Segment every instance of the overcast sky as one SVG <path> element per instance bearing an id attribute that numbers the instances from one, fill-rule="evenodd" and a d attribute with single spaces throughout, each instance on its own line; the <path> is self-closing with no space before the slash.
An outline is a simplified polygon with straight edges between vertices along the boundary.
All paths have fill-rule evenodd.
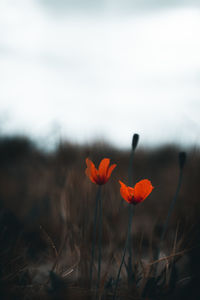
<path id="1" fill-rule="evenodd" d="M 2 0 L 0 4 L 0 118 L 2 133 L 24 133 L 43 140 L 50 144 L 60 138 L 66 138 L 76 142 L 88 142 L 93 139 L 103 138 L 118 146 L 127 147 L 134 132 L 140 133 L 142 144 L 155 145 L 162 143 L 200 144 L 199 136 L 200 132 L 200 43 L 199 35 L 200 27 L 200 8 L 197 1 L 164 1 L 142 0 L 138 1 L 120 0 L 88 1 L 80 0 L 73 1 L 55 0 Z"/>

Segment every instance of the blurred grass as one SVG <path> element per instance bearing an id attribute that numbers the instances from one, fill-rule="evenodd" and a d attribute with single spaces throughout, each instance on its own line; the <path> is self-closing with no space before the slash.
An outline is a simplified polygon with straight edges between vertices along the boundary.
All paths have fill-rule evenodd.
<path id="1" fill-rule="evenodd" d="M 102 192 L 103 208 L 103 229 L 102 242 L 103 248 L 102 277 L 101 286 L 107 286 L 107 294 L 102 290 L 104 299 L 111 299 L 112 289 L 112 278 L 115 278 L 118 269 L 125 240 L 128 218 L 128 208 L 125 201 L 120 198 L 118 179 L 128 183 L 128 173 L 129 151 L 117 149 L 109 145 L 99 142 L 90 145 L 80 146 L 65 142 L 59 145 L 56 150 L 50 153 L 40 150 L 27 137 L 0 137 L 0 239 L 1 243 L 0 258 L 0 293 L 3 299 L 91 299 L 91 294 L 88 283 L 93 223 L 93 215 L 97 186 L 91 183 L 85 175 L 85 158 L 90 157 L 97 166 L 101 159 L 105 157 L 111 158 L 111 162 L 118 165 L 107 184 L 103 188 Z M 165 260 L 158 264 L 169 280 L 173 270 L 173 260 L 180 259 L 176 264 L 177 268 L 176 285 L 172 290 L 155 282 L 150 273 L 146 276 L 145 280 L 135 280 L 131 292 L 126 285 L 126 270 L 122 270 L 122 280 L 119 290 L 122 299 L 141 299 L 145 285 L 147 292 L 143 298 L 150 299 L 198 299 L 200 295 L 198 284 L 200 277 L 199 265 L 200 205 L 198 188 L 199 182 L 200 150 L 192 147 L 187 152 L 187 161 L 183 176 L 183 182 L 167 233 L 163 250 L 163 256 L 169 256 L 177 252 L 186 251 L 181 254 Z M 181 149 L 174 145 L 167 145 L 154 149 L 144 149 L 138 148 L 135 154 L 133 174 L 133 184 L 139 180 L 146 178 L 150 179 L 155 188 L 150 196 L 142 204 L 137 206 L 132 229 L 133 235 L 133 259 L 136 277 L 143 276 L 149 270 L 153 255 L 158 243 L 163 223 L 176 189 L 179 171 L 178 166 L 178 154 Z M 156 284 L 154 293 L 146 286 Z M 56 267 L 52 267 L 56 260 Z M 52 273 L 48 273 L 53 268 Z"/>

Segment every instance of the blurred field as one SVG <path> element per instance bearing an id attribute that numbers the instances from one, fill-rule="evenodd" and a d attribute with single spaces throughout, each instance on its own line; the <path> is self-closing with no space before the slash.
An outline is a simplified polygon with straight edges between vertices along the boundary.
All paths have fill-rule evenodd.
<path id="1" fill-rule="evenodd" d="M 127 231 L 128 213 L 128 206 L 121 197 L 119 191 L 119 179 L 128 184 L 128 175 L 129 151 L 116 149 L 109 145 L 100 142 L 89 145 L 81 146 L 63 142 L 51 153 L 40 150 L 28 139 L 24 137 L 0 137 L 0 239 L 1 243 L 0 254 L 0 299 L 92 299 L 92 293 L 89 288 L 89 270 L 93 224 L 93 215 L 97 186 L 89 181 L 85 174 L 85 161 L 87 157 L 91 158 L 97 167 L 100 160 L 105 157 L 111 158 L 111 162 L 118 164 L 108 183 L 103 186 L 103 242 L 102 291 L 102 299 L 112 299 L 112 281 L 116 276 L 120 262 Z M 187 160 L 184 170 L 182 187 L 170 223 L 162 252 L 163 257 L 173 254 L 173 260 L 177 260 L 174 284 L 169 283 L 156 288 L 145 295 L 140 292 L 145 289 L 141 279 L 135 280 L 133 286 L 127 286 L 126 280 L 127 274 L 123 267 L 119 291 L 122 299 L 200 299 L 200 294 L 198 283 L 200 276 L 200 260 L 199 256 L 200 236 L 200 217 L 199 184 L 200 150 L 195 148 L 189 148 L 187 152 Z M 175 193 L 179 174 L 178 160 L 179 146 L 166 145 L 155 149 L 142 149 L 138 147 L 135 154 L 133 168 L 134 184 L 141 179 L 148 178 L 152 182 L 154 189 L 151 195 L 141 204 L 136 207 L 133 222 L 133 255 L 136 277 L 146 273 L 144 269 L 153 262 L 154 253 L 158 244 L 161 231 L 171 201 Z M 171 266 L 171 258 L 159 262 L 159 269 L 166 268 Z"/>

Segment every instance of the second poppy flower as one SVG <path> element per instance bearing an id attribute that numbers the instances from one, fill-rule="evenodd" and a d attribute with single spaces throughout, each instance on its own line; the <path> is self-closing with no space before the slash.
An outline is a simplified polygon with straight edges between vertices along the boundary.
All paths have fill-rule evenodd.
<path id="1" fill-rule="evenodd" d="M 134 187 L 134 188 L 127 186 L 122 182 L 120 180 L 119 182 L 121 186 L 120 191 L 122 198 L 129 203 L 135 205 L 145 200 L 150 193 L 152 192 L 153 188 L 152 184 L 151 183 L 148 179 L 146 179 L 139 181 Z"/>

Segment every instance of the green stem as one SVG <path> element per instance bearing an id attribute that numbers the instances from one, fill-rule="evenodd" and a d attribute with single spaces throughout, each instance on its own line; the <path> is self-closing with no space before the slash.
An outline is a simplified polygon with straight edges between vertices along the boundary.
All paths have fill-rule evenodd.
<path id="1" fill-rule="evenodd" d="M 120 275 L 123 263 L 124 263 L 125 256 L 129 241 L 130 232 L 131 230 L 132 220 L 133 214 L 132 216 L 132 211 L 133 210 L 129 209 L 129 218 L 128 227 L 127 236 L 124 249 L 123 252 L 123 254 L 120 266 L 119 268 L 117 277 L 116 282 L 113 298 L 113 300 L 117 299 L 116 298 L 116 294 L 118 286 Z"/>
<path id="2" fill-rule="evenodd" d="M 131 227 L 129 232 L 128 239 L 128 254 L 129 252 L 128 265 L 127 269 L 128 277 L 128 284 L 131 284 L 132 277 L 133 273 L 132 264 L 132 229 Z M 131 186 L 133 185 L 133 165 L 134 153 L 135 149 L 132 149 L 129 162 L 128 177 L 128 185 Z M 133 216 L 133 210 L 134 208 L 132 204 L 130 208 L 129 206 L 128 208 L 130 211 L 131 219 Z"/>
<path id="3" fill-rule="evenodd" d="M 132 258 L 132 243 L 133 245 L 132 240 L 132 225 L 129 231 L 128 242 L 128 251 L 129 255 L 128 262 L 128 284 L 132 284 L 131 283 L 133 276 Z M 130 208 L 129 207 L 130 213 L 130 217 L 131 219 L 133 218 L 134 208 L 132 204 Z"/>
<path id="4" fill-rule="evenodd" d="M 183 172 L 183 168 L 180 169 L 180 170 L 178 183 L 176 191 L 169 208 L 167 216 L 162 230 L 159 246 L 159 250 L 158 248 L 156 255 L 155 260 L 157 260 L 160 252 L 160 250 L 162 246 L 166 232 L 168 227 L 169 221 L 175 206 L 181 186 L 182 182 Z"/>
<path id="5" fill-rule="evenodd" d="M 130 156 L 129 162 L 128 175 L 128 185 L 131 186 L 133 185 L 133 162 L 134 154 L 134 150 L 132 150 Z"/>
<path id="6" fill-rule="evenodd" d="M 98 290 L 100 286 L 101 270 L 101 252 L 102 236 L 102 203 L 101 194 L 99 197 L 99 231 L 98 248 L 98 253 L 99 251 L 98 260 L 98 277 L 97 284 L 97 288 Z"/>
<path id="7" fill-rule="evenodd" d="M 92 245 L 91 256 L 90 273 L 90 283 L 92 287 L 93 268 L 94 262 L 95 251 L 96 237 L 97 223 L 97 219 L 98 209 L 99 201 L 101 190 L 101 186 L 99 186 L 96 196 L 96 200 L 94 214 L 94 221 L 93 236 Z"/>

